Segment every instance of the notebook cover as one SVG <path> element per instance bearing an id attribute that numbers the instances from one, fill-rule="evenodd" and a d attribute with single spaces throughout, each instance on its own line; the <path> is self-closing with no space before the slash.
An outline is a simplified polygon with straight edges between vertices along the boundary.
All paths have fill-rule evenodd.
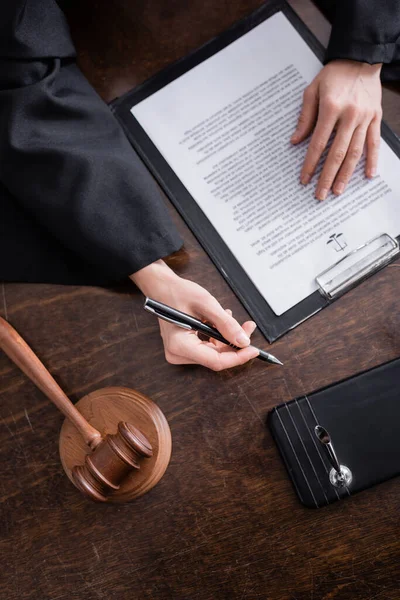
<path id="1" fill-rule="evenodd" d="M 274 408 L 268 415 L 268 424 L 287 469 L 300 501 L 308 507 L 318 508 L 354 494 L 400 474 L 400 359 L 389 362 L 304 396 L 299 397 Z M 317 424 L 325 428 L 329 433 L 340 464 L 348 467 L 354 477 L 348 487 L 336 488 L 330 483 L 329 474 L 331 467 L 325 456 L 323 447 L 313 431 Z"/>

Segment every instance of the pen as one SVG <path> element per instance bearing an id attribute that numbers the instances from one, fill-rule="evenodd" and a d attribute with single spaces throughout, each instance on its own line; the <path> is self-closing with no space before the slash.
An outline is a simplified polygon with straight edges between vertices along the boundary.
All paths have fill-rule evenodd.
<path id="1" fill-rule="evenodd" d="M 221 335 L 217 329 L 189 315 L 150 298 L 146 298 L 144 305 L 144 309 L 161 319 L 185 329 L 200 332 L 207 336 L 230 346 L 236 350 L 242 349 L 232 344 Z M 259 353 L 258 358 L 269 363 L 283 365 L 283 363 L 271 354 L 258 348 Z"/>

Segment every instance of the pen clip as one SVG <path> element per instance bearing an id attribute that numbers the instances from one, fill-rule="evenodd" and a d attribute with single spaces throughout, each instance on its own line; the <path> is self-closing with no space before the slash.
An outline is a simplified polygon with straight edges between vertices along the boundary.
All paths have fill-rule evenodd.
<path id="1" fill-rule="evenodd" d="M 164 315 L 153 308 L 146 305 L 145 304 L 144 309 L 149 312 L 156 315 L 159 318 L 165 321 L 187 330 L 192 330 L 192 327 L 189 325 L 173 319 Z"/>
<path id="2" fill-rule="evenodd" d="M 340 464 L 333 446 L 330 435 L 326 429 L 320 425 L 316 425 L 314 429 L 315 434 L 324 449 L 327 458 L 332 468 L 329 474 L 330 483 L 335 487 L 339 487 L 348 486 L 352 480 L 352 473 L 348 467 Z"/>

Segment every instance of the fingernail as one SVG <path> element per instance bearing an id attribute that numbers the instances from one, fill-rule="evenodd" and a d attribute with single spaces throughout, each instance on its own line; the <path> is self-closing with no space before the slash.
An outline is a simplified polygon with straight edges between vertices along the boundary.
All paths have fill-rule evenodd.
<path id="1" fill-rule="evenodd" d="M 343 193 L 345 188 L 345 184 L 342 182 L 340 182 L 335 185 L 334 190 L 333 190 L 336 195 L 339 195 Z"/>
<path id="2" fill-rule="evenodd" d="M 299 139 L 299 135 L 297 131 L 292 135 L 290 142 L 291 140 L 291 143 L 296 143 Z"/>
<path id="3" fill-rule="evenodd" d="M 376 176 L 377 172 L 376 168 L 372 168 L 368 170 L 367 175 L 368 178 L 372 178 Z"/>
<path id="4" fill-rule="evenodd" d="M 248 336 L 243 332 L 241 332 L 237 335 L 236 340 L 237 344 L 242 347 L 242 346 L 246 346 L 250 344 L 250 340 Z"/>
<path id="5" fill-rule="evenodd" d="M 232 315 L 233 314 L 231 309 L 226 309 L 226 311 L 231 317 Z"/>
<path id="6" fill-rule="evenodd" d="M 302 176 L 300 180 L 303 185 L 307 185 L 310 181 L 311 180 L 311 176 L 308 174 L 306 174 Z"/>
<path id="7" fill-rule="evenodd" d="M 317 190 L 316 194 L 316 198 L 321 201 L 325 200 L 327 197 L 329 189 L 323 188 L 319 190 Z"/>
<path id="8" fill-rule="evenodd" d="M 257 327 L 257 326 L 255 322 L 253 322 L 251 323 L 252 327 L 252 333 L 254 333 L 254 332 Z"/>

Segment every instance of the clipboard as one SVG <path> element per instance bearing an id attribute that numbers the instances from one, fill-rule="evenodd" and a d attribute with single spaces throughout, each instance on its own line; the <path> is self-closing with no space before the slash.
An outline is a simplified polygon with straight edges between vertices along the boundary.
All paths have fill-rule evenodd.
<path id="1" fill-rule="evenodd" d="M 154 176 L 186 223 L 269 342 L 271 343 L 328 305 L 340 296 L 390 262 L 399 254 L 399 242 L 384 233 L 373 240 L 367 240 L 363 246 L 340 261 L 316 278 L 319 289 L 280 316 L 276 315 L 209 220 L 130 111 L 131 108 L 218 52 L 279 11 L 283 13 L 319 59 L 323 62 L 324 48 L 285 0 L 272 0 L 197 50 L 168 67 L 144 83 L 111 102 L 110 107 L 123 128 L 132 146 Z M 382 124 L 382 136 L 392 150 L 400 157 L 400 140 L 386 124 Z M 361 252 L 358 261 L 357 252 Z"/>
<path id="2" fill-rule="evenodd" d="M 400 410 L 399 396 L 400 378 L 400 358 L 365 371 L 334 384 L 279 405 L 268 414 L 267 422 L 299 499 L 308 508 L 319 508 L 351 496 L 384 481 L 400 475 L 400 439 L 399 432 Z M 329 454 L 318 436 L 318 426 L 329 432 L 330 442 L 344 475 L 343 481 L 338 482 Z"/>

